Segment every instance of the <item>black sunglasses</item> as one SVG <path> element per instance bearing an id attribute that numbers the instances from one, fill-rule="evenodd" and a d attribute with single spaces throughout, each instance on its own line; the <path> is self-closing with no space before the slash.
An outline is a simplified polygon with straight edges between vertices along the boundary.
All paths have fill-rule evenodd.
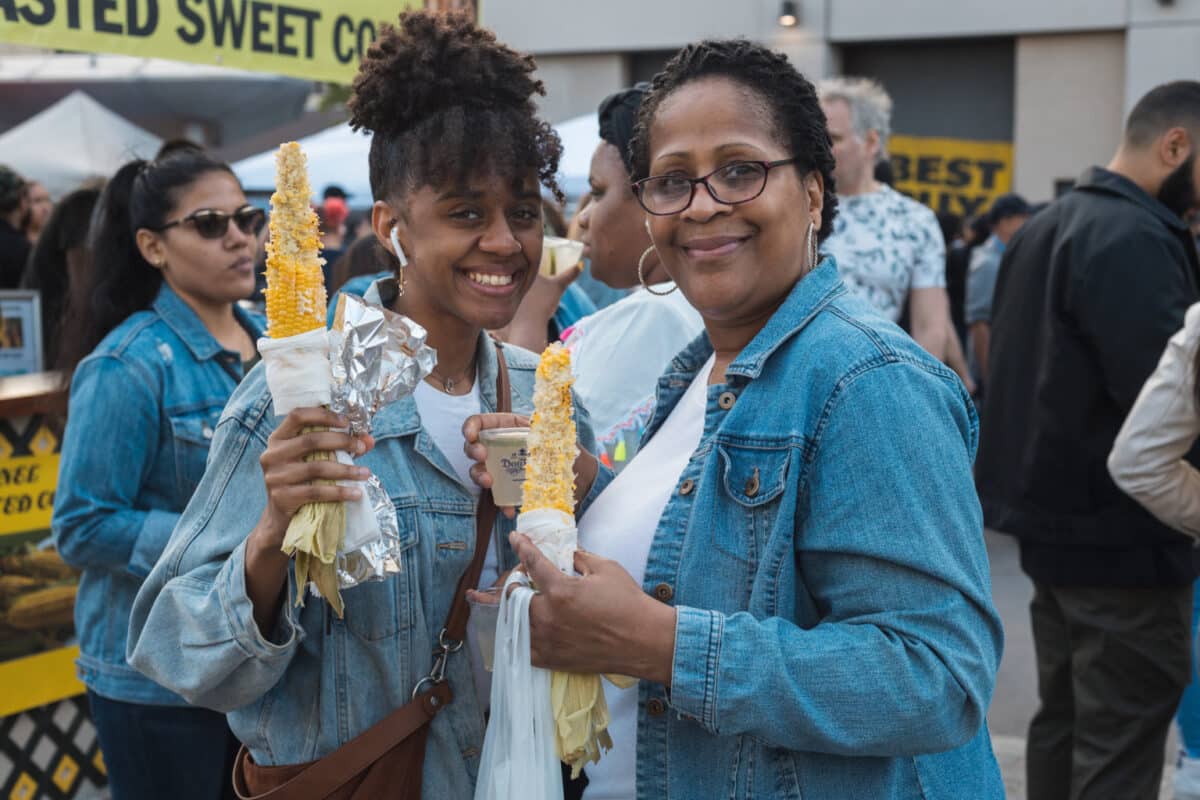
<path id="1" fill-rule="evenodd" d="M 206 239 L 221 239 L 226 233 L 231 219 L 242 233 L 255 236 L 260 230 L 265 220 L 265 212 L 261 209 L 248 204 L 231 214 L 213 209 L 200 209 L 180 219 L 169 222 L 158 228 L 160 232 L 175 226 L 188 224 L 192 226 L 200 236 Z"/>

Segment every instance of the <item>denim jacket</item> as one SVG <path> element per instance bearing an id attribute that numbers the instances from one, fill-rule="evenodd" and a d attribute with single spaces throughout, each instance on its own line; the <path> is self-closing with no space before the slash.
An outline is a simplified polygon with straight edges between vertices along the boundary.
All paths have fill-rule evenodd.
<path id="1" fill-rule="evenodd" d="M 726 384 L 709 386 L 703 436 L 659 522 L 648 558 L 644 589 L 678 608 L 672 686 L 640 683 L 636 784 L 640 800 L 708 797 L 744 798 L 999 799 L 1004 791 L 984 720 L 1002 648 L 1002 628 L 992 603 L 980 508 L 970 471 L 979 433 L 974 409 L 958 378 L 862 301 L 848 294 L 831 258 L 803 279 L 726 372 Z M 658 403 L 646 435 L 652 437 L 713 351 L 704 335 L 682 352 L 659 381 Z"/>
<path id="2" fill-rule="evenodd" d="M 77 663 L 81 680 L 97 694 L 127 702 L 182 706 L 183 699 L 135 671 L 125 660 L 128 619 L 136 592 L 164 549 L 179 518 L 199 482 L 221 411 L 243 375 L 240 355 L 224 350 L 186 303 L 164 283 L 150 309 L 133 314 L 114 329 L 77 368 L 73 376 L 52 525 L 55 542 L 65 561 L 83 570 L 75 608 L 75 623 L 82 654 Z M 256 339 L 263 329 L 262 320 L 234 306 L 240 322 Z"/>
<path id="3" fill-rule="evenodd" d="M 458 580 L 473 556 L 476 501 L 423 427 L 411 395 L 383 408 L 373 421 L 375 449 L 357 461 L 380 478 L 394 501 L 403 548 L 403 573 L 343 591 L 345 617 L 339 620 L 324 602 L 310 597 L 303 608 L 294 608 L 294 571 L 272 635 L 264 637 L 255 623 L 245 584 L 245 541 L 265 509 L 266 496 L 259 460 L 277 423 L 261 368 L 254 369 L 238 389 L 218 425 L 208 469 L 165 552 L 137 598 L 130 623 L 129 661 L 196 704 L 228 712 L 230 726 L 259 765 L 297 764 L 325 756 L 409 700 L 416 683 L 430 672 L 437 638 L 447 616 Z M 472 795 L 485 724 L 465 649 L 450 658 L 446 673 L 456 698 L 432 723 L 423 776 L 424 798 L 468 798 Z M 506 345 L 514 412 L 531 413 L 536 355 Z M 479 337 L 479 379 L 484 409 L 495 410 L 496 352 L 487 336 Z M 501 516 L 492 535 L 501 540 L 501 569 L 510 569 L 517 562 L 506 541 L 514 523 Z M 582 447 L 595 447 L 586 412 L 576 409 Z"/>

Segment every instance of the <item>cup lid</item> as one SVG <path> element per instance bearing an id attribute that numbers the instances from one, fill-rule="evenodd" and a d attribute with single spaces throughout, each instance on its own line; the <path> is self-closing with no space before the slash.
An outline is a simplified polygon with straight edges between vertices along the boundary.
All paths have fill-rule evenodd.
<path id="1" fill-rule="evenodd" d="M 530 432 L 530 427 L 510 427 L 508 428 L 501 428 L 485 429 L 480 431 L 479 436 L 480 440 L 495 440 L 505 438 L 526 438 Z"/>

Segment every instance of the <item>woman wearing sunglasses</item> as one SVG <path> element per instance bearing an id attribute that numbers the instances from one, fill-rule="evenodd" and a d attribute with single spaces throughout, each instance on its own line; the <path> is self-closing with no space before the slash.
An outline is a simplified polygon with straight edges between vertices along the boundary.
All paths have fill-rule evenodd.
<path id="1" fill-rule="evenodd" d="M 705 333 L 676 357 L 659 383 L 656 407 L 640 452 L 580 519 L 579 577 L 563 575 L 519 533 L 512 542 L 542 592 L 530 606 L 534 665 L 571 672 L 625 674 L 642 680 L 628 691 L 606 684 L 615 748 L 589 769 L 584 800 L 631 800 L 635 797 L 818 798 L 903 798 L 999 800 L 1004 792 L 985 722 L 1001 650 L 1001 624 L 992 605 L 981 515 L 970 470 L 979 430 L 971 402 L 956 376 L 844 287 L 832 258 L 818 254 L 835 212 L 831 142 L 814 89 L 782 56 L 741 39 L 689 45 L 668 63 L 643 102 L 632 150 L 634 184 L 661 264 L 704 319 Z M 592 489 L 610 477 L 601 469 Z"/>
<path id="2" fill-rule="evenodd" d="M 86 686 L 114 800 L 149 798 L 215 800 L 224 794 L 235 744 L 223 714 L 189 706 L 181 697 L 140 674 L 125 661 L 128 621 L 135 594 L 159 557 L 200 479 L 221 411 L 255 355 L 262 324 L 236 305 L 254 289 L 254 244 L 264 213 L 250 206 L 229 167 L 196 150 L 184 150 L 151 161 L 125 165 L 106 186 L 90 231 L 94 262 L 77 297 L 89 299 L 88 307 L 69 309 L 62 342 L 71 391 L 52 526 L 55 541 L 64 560 L 83 571 L 74 615 L 80 645 L 79 674 Z"/>

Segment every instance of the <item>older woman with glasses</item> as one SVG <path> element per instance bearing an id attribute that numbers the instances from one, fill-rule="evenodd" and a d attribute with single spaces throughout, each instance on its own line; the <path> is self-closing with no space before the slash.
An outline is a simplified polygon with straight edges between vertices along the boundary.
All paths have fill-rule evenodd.
<path id="1" fill-rule="evenodd" d="M 592 456 L 580 455 L 580 483 L 604 490 L 580 520 L 579 576 L 563 575 L 520 533 L 512 541 L 542 593 L 530 605 L 534 664 L 563 671 L 625 674 L 642 679 L 628 691 L 606 684 L 615 748 L 589 769 L 585 799 L 646 797 L 815 798 L 1002 798 L 1004 791 L 984 720 L 1001 652 L 1001 625 L 992 604 L 980 509 L 971 477 L 978 421 L 956 376 L 845 288 L 832 259 L 819 254 L 835 212 L 830 138 L 813 87 L 779 55 L 743 40 L 705 42 L 682 49 L 657 77 L 643 105 L 632 149 L 634 184 L 658 259 L 704 320 L 705 333 L 675 358 L 659 383 L 656 407 L 640 452 L 617 478 L 603 468 L 592 481 Z M 467 425 L 468 451 L 481 460 L 477 428 L 514 422 L 495 415 Z M 479 464 L 478 481 L 491 481 Z"/>

